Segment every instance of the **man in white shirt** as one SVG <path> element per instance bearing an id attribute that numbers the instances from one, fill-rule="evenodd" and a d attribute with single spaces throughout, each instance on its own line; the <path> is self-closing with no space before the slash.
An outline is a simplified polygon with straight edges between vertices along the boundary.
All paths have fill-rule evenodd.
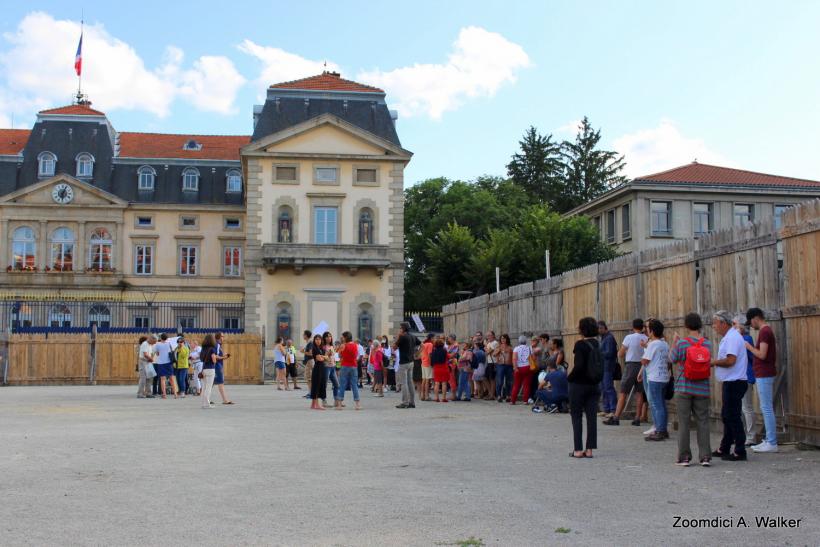
<path id="1" fill-rule="evenodd" d="M 716 333 L 723 337 L 720 342 L 717 359 L 712 360 L 711 365 L 715 367 L 715 377 L 722 385 L 722 406 L 721 413 L 724 429 L 724 433 L 719 448 L 712 455 L 727 461 L 745 461 L 747 457 L 745 443 L 745 431 L 742 419 L 742 401 L 747 389 L 747 357 L 745 343 L 740 333 L 732 327 L 732 317 L 729 312 L 721 310 L 713 315 L 712 326 Z M 734 444 L 734 452 L 731 451 Z"/>
<path id="2" fill-rule="evenodd" d="M 634 389 L 636 404 L 636 415 L 631 425 L 639 426 L 641 422 L 640 418 L 644 401 L 644 383 L 638 380 L 638 376 L 641 369 L 644 350 L 644 345 L 648 339 L 644 332 L 644 320 L 638 317 L 632 322 L 633 332 L 626 336 L 618 353 L 618 357 L 625 360 L 625 366 L 620 385 L 620 390 L 617 401 L 615 413 L 603 421 L 603 425 L 619 425 L 619 419 L 625 407 L 627 397 Z"/>
<path id="3" fill-rule="evenodd" d="M 157 341 L 155 335 L 150 335 L 147 339 L 141 343 L 139 348 L 138 363 L 139 381 L 137 398 L 154 398 L 151 392 L 152 386 L 152 379 L 146 375 L 146 366 L 153 363 L 154 359 L 154 348 Z"/>

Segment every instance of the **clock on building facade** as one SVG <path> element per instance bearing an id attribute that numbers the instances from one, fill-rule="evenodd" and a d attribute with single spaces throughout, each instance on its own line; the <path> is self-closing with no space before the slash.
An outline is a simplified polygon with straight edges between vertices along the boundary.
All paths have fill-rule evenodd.
<path id="1" fill-rule="evenodd" d="M 52 191 L 52 197 L 55 202 L 59 204 L 66 204 L 72 201 L 74 196 L 74 192 L 72 188 L 69 184 L 63 183 L 55 185 Z"/>

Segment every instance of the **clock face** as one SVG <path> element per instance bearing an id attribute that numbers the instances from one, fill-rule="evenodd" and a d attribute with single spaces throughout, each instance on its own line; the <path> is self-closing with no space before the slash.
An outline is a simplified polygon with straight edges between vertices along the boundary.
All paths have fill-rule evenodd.
<path id="1" fill-rule="evenodd" d="M 68 184 L 64 183 L 59 184 L 55 185 L 52 191 L 52 197 L 55 202 L 61 204 L 66 204 L 72 201 L 74 194 L 72 187 Z"/>

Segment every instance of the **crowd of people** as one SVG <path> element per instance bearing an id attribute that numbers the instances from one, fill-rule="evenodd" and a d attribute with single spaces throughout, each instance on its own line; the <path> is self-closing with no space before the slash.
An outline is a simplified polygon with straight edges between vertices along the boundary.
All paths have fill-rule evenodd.
<path id="1" fill-rule="evenodd" d="M 644 433 L 646 442 L 661 442 L 670 439 L 668 401 L 674 401 L 678 424 L 676 465 L 689 466 L 694 461 L 690 443 L 690 419 L 695 425 L 699 464 L 707 468 L 715 457 L 725 461 L 746 461 L 748 448 L 761 453 L 778 451 L 773 399 L 777 352 L 774 333 L 760 308 L 750 308 L 744 317 L 720 310 L 711 317 L 712 330 L 721 337 L 716 356 L 712 356 L 712 342 L 703 335 L 703 319 L 695 312 L 684 317 L 684 335 L 669 336 L 661 320 L 635 318 L 631 332 L 618 344 L 605 322 L 587 316 L 578 322 L 579 335 L 570 356 L 565 355 L 563 340 L 544 333 L 536 336 L 519 336 L 515 344 L 507 334 L 477 332 L 467 340 L 459 341 L 455 335 L 426 335 L 423 340 L 411 334 L 409 323 L 403 323 L 393 338 L 384 335 L 372 340 L 357 340 L 346 330 L 336 342 L 331 332 L 303 332 L 303 344 L 298 350 L 290 339 L 276 338 L 273 351 L 277 390 L 300 390 L 297 357 L 301 351 L 310 409 L 322 411 L 329 408 L 328 395 L 332 396 L 334 410 L 344 410 L 346 392 L 351 391 L 355 410 L 362 410 L 361 395 L 367 385 L 374 397 L 383 398 L 388 391 L 401 393 L 398 409 L 414 409 L 418 401 L 442 403 L 478 400 L 531 405 L 533 413 L 569 413 L 573 431 L 573 458 L 592 458 L 597 446 L 598 417 L 605 426 L 618 426 L 630 402 L 634 400 L 633 426 L 653 423 Z M 204 336 L 200 344 L 183 336 L 151 335 L 140 338 L 138 398 L 183 398 L 188 394 L 200 395 L 203 408 L 212 408 L 211 393 L 215 384 L 225 405 L 235 404 L 225 394 L 223 364 L 231 355 L 222 351 L 222 333 Z M 723 434 L 719 447 L 712 451 L 710 436 L 711 380 L 713 373 L 721 391 Z M 766 435 L 755 445 L 755 416 L 753 392 L 755 385 Z M 746 331 L 749 327 L 758 331 L 756 342 Z"/>
<path id="2" fill-rule="evenodd" d="M 147 399 L 158 397 L 166 400 L 169 395 L 176 399 L 185 398 L 188 393 L 201 397 L 202 408 L 211 408 L 214 404 L 211 400 L 212 388 L 216 385 L 224 406 L 236 404 L 226 396 L 223 368 L 224 361 L 230 358 L 230 354 L 223 351 L 223 333 L 209 334 L 205 335 L 200 343 L 193 339 L 188 339 L 183 335 L 169 337 L 165 332 L 158 336 L 151 334 L 139 338 L 137 371 L 139 375 L 137 397 Z"/>

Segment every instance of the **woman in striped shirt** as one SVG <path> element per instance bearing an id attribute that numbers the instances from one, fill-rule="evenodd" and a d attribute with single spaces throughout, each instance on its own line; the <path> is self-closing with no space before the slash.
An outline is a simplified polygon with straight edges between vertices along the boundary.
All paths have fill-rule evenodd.
<path id="1" fill-rule="evenodd" d="M 675 399 L 679 424 L 677 465 L 688 466 L 692 458 L 689 433 L 690 415 L 695 416 L 700 464 L 705 467 L 711 466 L 711 456 L 709 423 L 710 403 L 710 379 L 696 380 L 687 379 L 684 375 L 684 366 L 689 348 L 698 342 L 711 352 L 711 342 L 701 335 L 702 323 L 701 317 L 696 313 L 690 313 L 685 317 L 684 324 L 688 334 L 682 340 L 676 333 L 669 359 L 672 364 L 675 383 Z"/>

